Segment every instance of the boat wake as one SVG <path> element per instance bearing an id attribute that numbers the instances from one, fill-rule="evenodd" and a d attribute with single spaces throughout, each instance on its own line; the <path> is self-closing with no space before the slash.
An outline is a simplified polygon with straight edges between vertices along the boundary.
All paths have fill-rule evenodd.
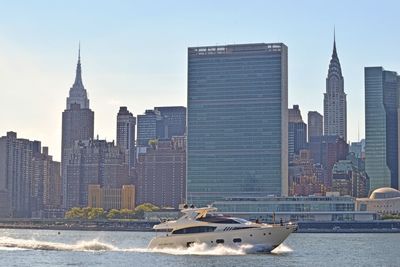
<path id="1" fill-rule="evenodd" d="M 11 249 L 20 250 L 42 250 L 65 251 L 114 251 L 119 249 L 114 246 L 106 243 L 101 242 L 96 239 L 89 241 L 80 241 L 75 244 L 60 243 L 54 242 L 40 241 L 33 239 L 17 239 L 9 237 L 0 237 L 0 250 L 13 250 Z"/>
<path id="2" fill-rule="evenodd" d="M 212 256 L 235 255 L 241 255 L 252 254 L 261 252 L 266 249 L 258 246 L 244 245 L 233 247 L 229 247 L 221 245 L 210 247 L 205 244 L 194 244 L 188 248 L 167 248 L 159 249 L 137 248 L 119 248 L 111 244 L 99 241 L 100 240 L 95 239 L 88 241 L 80 241 L 73 244 L 53 242 L 34 240 L 36 239 L 17 239 L 9 237 L 0 237 L 0 250 L 36 250 L 59 251 L 82 251 L 103 252 L 107 251 L 120 252 L 147 253 L 159 253 L 175 255 L 208 255 Z M 293 251 L 288 247 L 282 244 L 270 253 L 272 254 L 283 254 Z"/>
<path id="3" fill-rule="evenodd" d="M 198 244 L 195 243 L 188 248 L 173 248 L 151 249 L 147 249 L 146 253 L 147 252 L 152 252 L 169 254 L 176 255 L 209 255 L 213 256 L 234 255 L 243 255 L 252 254 L 263 253 L 268 249 L 262 246 L 242 245 L 234 247 L 230 247 L 221 245 L 211 247 L 204 243 Z M 288 253 L 293 251 L 287 246 L 282 244 L 271 252 L 271 254 L 283 254 Z"/>

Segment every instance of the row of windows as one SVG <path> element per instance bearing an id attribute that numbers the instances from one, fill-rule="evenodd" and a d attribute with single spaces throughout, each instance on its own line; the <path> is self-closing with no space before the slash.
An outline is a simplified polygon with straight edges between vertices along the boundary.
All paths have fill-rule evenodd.
<path id="1" fill-rule="evenodd" d="M 198 226 L 196 227 L 190 227 L 176 230 L 171 233 L 174 234 L 189 234 L 198 233 L 213 232 L 216 228 L 217 227 L 207 226 Z"/>

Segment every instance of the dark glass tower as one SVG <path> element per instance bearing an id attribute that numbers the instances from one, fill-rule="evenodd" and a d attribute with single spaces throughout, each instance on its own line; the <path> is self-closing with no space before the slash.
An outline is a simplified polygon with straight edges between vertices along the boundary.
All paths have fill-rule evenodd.
<path id="1" fill-rule="evenodd" d="M 288 121 L 287 48 L 283 43 L 233 45 L 188 48 L 188 81 L 187 187 L 187 201 L 199 206 L 209 204 L 214 201 L 233 196 L 253 197 L 271 195 L 287 195 L 288 187 Z"/>
<path id="2" fill-rule="evenodd" d="M 334 37 L 334 42 L 332 56 L 330 62 L 328 71 L 328 75 L 326 79 L 326 92 L 324 95 L 324 135 L 337 135 L 347 141 L 347 110 L 346 95 L 344 91 L 344 80 L 342 74 L 341 66 L 339 60 L 336 49 L 336 43 Z"/>
<path id="3" fill-rule="evenodd" d="M 395 71 L 386 71 L 381 67 L 365 67 L 365 128 L 366 136 L 365 153 L 366 161 L 365 163 L 366 171 L 370 179 L 370 191 L 382 187 L 386 187 L 399 188 L 399 177 L 398 162 L 399 158 L 398 141 L 398 130 L 400 86 L 400 78 Z"/>
<path id="4" fill-rule="evenodd" d="M 69 96 L 67 98 L 66 108 L 62 114 L 62 182 L 63 196 L 67 195 L 68 185 L 69 181 L 67 180 L 65 167 L 68 160 L 67 151 L 74 146 L 75 141 L 80 140 L 86 140 L 93 139 L 94 131 L 94 112 L 90 108 L 86 90 L 83 85 L 82 80 L 80 54 L 80 48 L 79 50 L 75 81 L 69 92 Z M 63 203 L 64 207 L 66 207 L 66 198 L 64 196 Z"/>
<path id="5" fill-rule="evenodd" d="M 145 147 L 149 146 L 149 140 L 161 138 L 164 136 L 163 129 L 163 122 L 161 114 L 158 110 L 146 110 L 144 115 L 137 115 L 137 147 Z"/>
<path id="6" fill-rule="evenodd" d="M 169 106 L 165 107 L 155 107 L 154 109 L 159 111 L 162 117 L 163 123 L 163 136 L 160 138 L 166 139 L 170 139 L 174 136 L 181 136 L 185 135 L 186 129 L 186 108 L 182 106 Z"/>

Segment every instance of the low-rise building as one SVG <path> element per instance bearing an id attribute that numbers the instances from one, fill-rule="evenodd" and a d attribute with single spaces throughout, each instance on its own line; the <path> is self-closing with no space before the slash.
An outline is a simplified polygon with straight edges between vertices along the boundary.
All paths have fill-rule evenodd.
<path id="1" fill-rule="evenodd" d="M 369 198 L 357 198 L 356 203 L 356 207 L 358 211 L 371 211 L 376 212 L 382 214 L 400 214 L 400 191 L 392 188 L 385 187 L 374 190 L 371 194 Z"/>
<path id="2" fill-rule="evenodd" d="M 287 221 L 364 221 L 373 220 L 377 217 L 375 212 L 361 211 L 356 211 L 355 206 L 355 198 L 347 196 L 343 197 L 333 196 L 303 196 L 301 197 L 274 197 L 252 198 L 228 198 L 224 200 L 214 202 L 213 205 L 222 213 L 236 216 L 251 220 L 257 219 L 269 222 L 282 220 Z"/>
<path id="3" fill-rule="evenodd" d="M 118 188 L 102 187 L 98 184 L 90 184 L 89 187 L 88 207 L 103 208 L 104 210 L 117 209 L 126 209 L 133 210 L 135 207 L 135 185 L 123 185 L 122 188 Z"/>

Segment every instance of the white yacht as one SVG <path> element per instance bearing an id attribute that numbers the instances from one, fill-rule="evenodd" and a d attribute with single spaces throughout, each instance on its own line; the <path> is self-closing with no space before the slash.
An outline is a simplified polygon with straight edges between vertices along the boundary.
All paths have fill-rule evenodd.
<path id="1" fill-rule="evenodd" d="M 195 243 L 204 243 L 210 246 L 215 246 L 219 244 L 230 246 L 251 245 L 257 248 L 257 251 L 269 252 L 278 246 L 293 232 L 297 230 L 297 225 L 292 223 L 266 224 L 257 223 L 248 221 L 241 218 L 229 217 L 218 214 L 216 214 L 217 209 L 212 207 L 204 208 L 188 208 L 181 211 L 184 215 L 176 221 L 167 221 L 154 226 L 153 229 L 160 230 L 169 231 L 166 235 L 154 237 L 148 245 L 149 249 L 160 248 L 182 248 L 189 247 Z"/>

